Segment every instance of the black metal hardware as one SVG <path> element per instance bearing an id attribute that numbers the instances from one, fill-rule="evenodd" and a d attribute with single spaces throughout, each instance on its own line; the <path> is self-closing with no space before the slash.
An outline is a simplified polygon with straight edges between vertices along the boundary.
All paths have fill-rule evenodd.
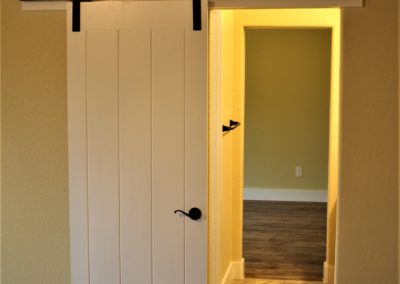
<path id="1" fill-rule="evenodd" d="M 229 126 L 223 125 L 222 127 L 222 131 L 224 132 L 228 132 L 233 130 L 239 126 L 240 126 L 241 123 L 236 121 L 230 120 L 230 124 Z"/>
<path id="2" fill-rule="evenodd" d="M 201 31 L 202 27 L 201 16 L 201 0 L 193 0 L 192 4 L 193 6 L 193 30 L 196 31 Z"/>
<path id="3" fill-rule="evenodd" d="M 73 0 L 72 3 L 72 31 L 75 32 L 79 32 L 80 30 L 80 0 Z"/>
<path id="4" fill-rule="evenodd" d="M 227 132 L 231 130 L 232 130 L 230 126 L 223 125 L 222 128 L 223 132 Z"/>
<path id="5" fill-rule="evenodd" d="M 72 31 L 75 32 L 80 32 L 81 24 L 81 2 L 83 2 L 82 0 L 72 0 Z M 84 2 L 90 2 L 92 1 L 90 0 L 84 0 Z"/>
<path id="6" fill-rule="evenodd" d="M 179 212 L 192 219 L 193 220 L 197 220 L 201 218 L 202 214 L 201 210 L 198 208 L 194 207 L 189 210 L 189 213 L 187 213 L 181 210 L 175 210 L 174 213 L 177 214 L 175 213 Z"/>

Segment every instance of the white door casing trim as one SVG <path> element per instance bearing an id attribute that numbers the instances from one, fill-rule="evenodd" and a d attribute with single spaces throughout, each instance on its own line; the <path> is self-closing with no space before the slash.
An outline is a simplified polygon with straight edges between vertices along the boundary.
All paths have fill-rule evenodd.
<path id="1" fill-rule="evenodd" d="M 238 70 L 239 76 L 236 80 L 239 84 L 243 84 L 244 80 L 244 28 L 277 27 L 283 27 L 288 28 L 301 27 L 332 28 L 332 47 L 331 82 L 336 82 L 331 84 L 330 134 L 329 151 L 329 177 L 328 208 L 331 216 L 336 207 L 337 189 L 339 177 L 340 129 L 340 92 L 339 88 L 340 82 L 339 77 L 340 59 L 340 25 L 337 24 L 337 14 L 340 22 L 340 10 L 336 8 L 335 17 L 331 17 L 327 15 L 322 16 L 323 13 L 331 11 L 323 8 L 315 12 L 322 13 L 320 15 L 315 14 L 315 17 L 310 17 L 312 10 L 308 9 L 297 9 L 298 14 L 295 16 L 290 14 L 296 10 L 284 9 L 275 11 L 267 10 L 244 10 L 232 11 L 239 16 L 235 17 L 235 29 L 241 33 L 238 41 L 234 44 L 238 58 Z M 210 64 L 211 79 L 218 80 L 221 77 L 212 73 L 218 72 L 218 61 Z M 210 233 L 215 235 L 210 236 L 210 239 L 218 239 L 219 234 L 217 228 L 212 228 L 213 223 L 210 224 Z M 214 196 L 219 196 L 221 190 L 217 188 L 210 188 L 210 199 Z M 210 88 L 210 96 L 214 98 L 221 95 L 217 88 Z M 217 114 L 211 114 L 210 119 L 210 126 L 219 122 L 213 121 L 221 115 Z M 210 140 L 210 149 L 214 148 L 218 150 L 218 144 L 213 144 L 216 140 Z M 217 21 L 213 21 L 210 26 L 211 29 L 221 29 L 216 25 Z M 334 248 L 335 238 L 328 236 L 328 241 Z M 329 251 L 331 255 L 327 255 L 328 260 L 334 258 L 334 252 Z M 238 88 L 244 95 L 244 86 L 240 85 Z M 214 217 L 219 215 L 218 211 L 212 215 Z M 211 46 L 209 50 L 214 50 L 216 47 Z M 216 110 L 214 105 L 210 111 Z M 211 170 L 218 170 L 218 168 L 211 168 Z M 211 131 L 216 127 L 210 127 Z M 213 172 L 209 174 L 213 177 Z M 218 11 L 219 14 L 224 11 Z M 333 215 L 333 223 L 335 219 Z M 214 270 L 218 270 L 217 266 Z M 275 14 L 281 12 L 282 14 Z"/>
<path id="2" fill-rule="evenodd" d="M 221 9 L 254 9 L 277 8 L 327 8 L 350 7 L 363 7 L 363 0 L 296 0 L 232 0 L 210 0 L 209 3 L 210 8 Z"/>

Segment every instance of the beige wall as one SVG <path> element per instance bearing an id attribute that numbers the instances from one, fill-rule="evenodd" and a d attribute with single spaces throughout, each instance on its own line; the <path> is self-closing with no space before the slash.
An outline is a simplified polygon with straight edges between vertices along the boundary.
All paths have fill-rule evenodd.
<path id="1" fill-rule="evenodd" d="M 344 10 L 343 41 L 342 106 L 342 149 L 341 178 L 338 208 L 337 284 L 356 284 L 369 283 L 392 284 L 398 282 L 397 247 L 398 229 L 398 92 L 398 0 L 367 0 L 365 9 L 348 9 Z"/>
<path id="2" fill-rule="evenodd" d="M 329 125 L 330 76 L 331 40 L 331 29 L 300 29 L 246 29 L 246 86 L 245 117 L 246 121 L 245 140 L 245 170 L 244 188 L 299 189 L 316 189 L 327 190 Z M 303 177 L 295 177 L 295 166 L 303 166 Z"/>
<path id="3" fill-rule="evenodd" d="M 2 173 L 2 283 L 57 284 L 70 283 L 69 268 L 68 196 L 67 183 L 67 133 L 66 110 L 66 37 L 65 12 L 22 12 L 18 0 L 2 0 L 2 79 L 2 153 L 3 160 Z"/>

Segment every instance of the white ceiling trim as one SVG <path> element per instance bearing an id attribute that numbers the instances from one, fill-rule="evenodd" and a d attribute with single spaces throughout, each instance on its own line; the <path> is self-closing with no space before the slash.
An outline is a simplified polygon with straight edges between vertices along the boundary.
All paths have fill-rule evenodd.
<path id="1" fill-rule="evenodd" d="M 322 8 L 345 7 L 363 7 L 363 0 L 209 0 L 209 4 L 210 8 L 217 9 L 246 9 L 252 8 L 256 9 L 269 8 Z"/>
<path id="2" fill-rule="evenodd" d="M 213 9 L 246 9 L 252 8 L 256 9 L 267 8 L 320 8 L 343 7 L 363 7 L 363 0 L 209 0 L 209 7 Z M 66 10 L 66 1 L 21 1 L 22 9 L 24 11 L 53 11 Z"/>

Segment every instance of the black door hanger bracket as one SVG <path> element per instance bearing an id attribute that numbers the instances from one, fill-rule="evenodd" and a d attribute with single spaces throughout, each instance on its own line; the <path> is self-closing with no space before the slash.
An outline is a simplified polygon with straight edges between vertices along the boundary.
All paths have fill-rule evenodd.
<path id="1" fill-rule="evenodd" d="M 193 30 L 196 31 L 201 31 L 202 27 L 201 16 L 201 0 L 193 0 Z"/>
<path id="2" fill-rule="evenodd" d="M 75 32 L 80 32 L 81 28 L 81 0 L 72 0 L 72 31 Z M 201 31 L 202 27 L 201 14 L 201 0 L 192 0 L 193 2 L 193 30 L 196 31 Z M 88 0 L 84 2 L 90 2 L 90 0 Z"/>
<path id="3" fill-rule="evenodd" d="M 80 32 L 80 25 L 81 11 L 80 7 L 81 3 L 81 0 L 72 0 L 72 31 L 75 32 Z"/>
<path id="4" fill-rule="evenodd" d="M 72 0 L 72 31 L 75 32 L 80 32 L 81 28 L 81 2 L 90 2 L 93 0 Z"/>

